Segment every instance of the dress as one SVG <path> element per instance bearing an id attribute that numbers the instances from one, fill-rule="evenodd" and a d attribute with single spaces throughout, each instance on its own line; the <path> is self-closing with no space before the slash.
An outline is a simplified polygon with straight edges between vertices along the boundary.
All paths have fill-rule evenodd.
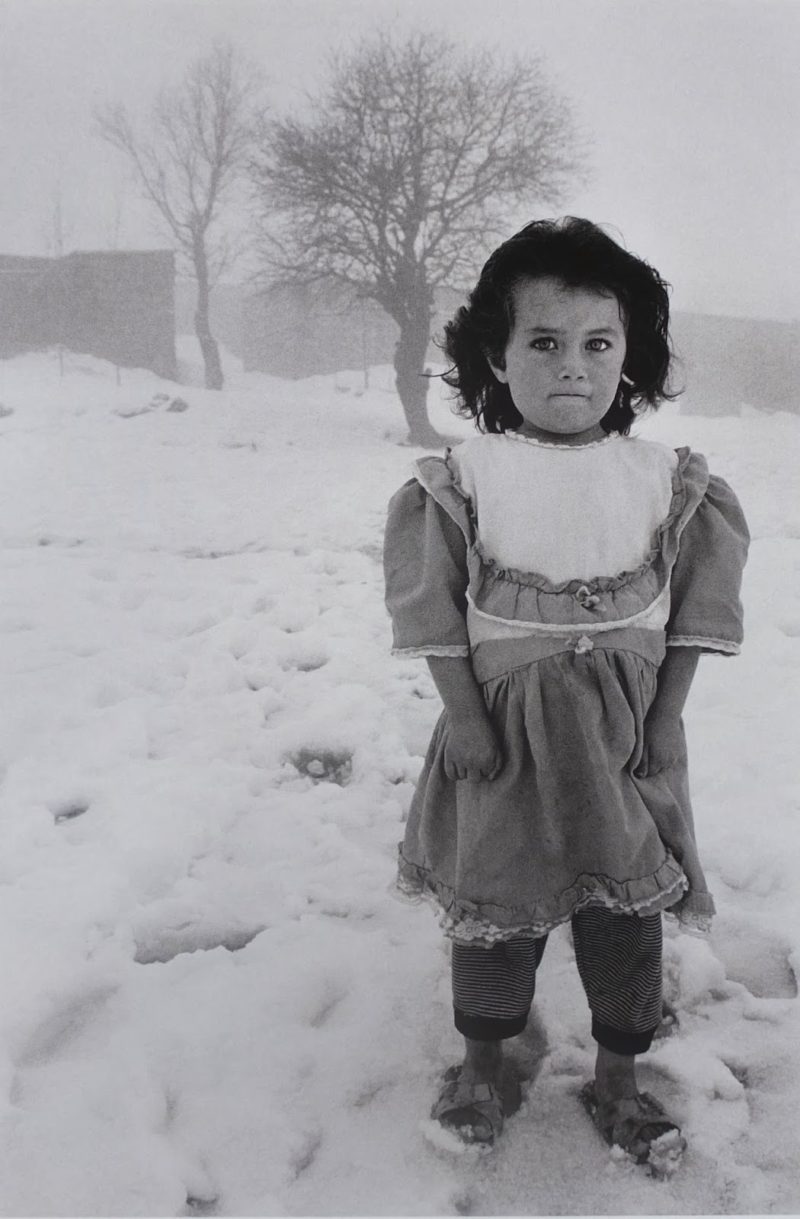
<path id="1" fill-rule="evenodd" d="M 667 646 L 693 646 L 727 655 L 738 652 L 742 637 L 741 576 L 750 537 L 735 495 L 697 453 L 618 435 L 584 446 L 551 446 L 511 433 L 478 436 L 440 457 L 425 457 L 389 505 L 384 553 L 387 601 L 397 655 L 469 656 L 504 751 L 505 767 L 494 781 L 448 780 L 442 761 L 449 719 L 445 710 L 436 725 L 410 810 L 400 854 L 399 880 L 404 891 L 434 898 L 445 930 L 454 940 L 488 945 L 520 935 L 542 936 L 589 904 L 628 914 L 650 914 L 667 909 L 701 926 L 715 911 L 696 849 L 685 754 L 676 766 L 651 777 L 636 776 L 643 749 L 643 727 Z"/>

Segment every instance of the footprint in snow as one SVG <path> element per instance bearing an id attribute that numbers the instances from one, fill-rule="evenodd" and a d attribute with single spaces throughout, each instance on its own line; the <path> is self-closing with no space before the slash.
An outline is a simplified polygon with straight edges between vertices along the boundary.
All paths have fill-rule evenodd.
<path id="1" fill-rule="evenodd" d="M 329 657 L 321 652 L 318 653 L 310 652 L 304 656 L 298 656 L 289 659 L 284 662 L 281 667 L 286 671 L 293 669 L 299 672 L 312 672 L 323 668 L 329 661 Z"/>
<path id="2" fill-rule="evenodd" d="M 179 927 L 144 930 L 136 935 L 136 949 L 134 960 L 139 964 L 167 963 L 179 955 L 201 951 L 211 951 L 221 946 L 232 953 L 243 949 L 264 930 L 264 926 L 238 928 L 231 930 L 188 924 Z"/>
<path id="3" fill-rule="evenodd" d="M 325 781 L 335 783 L 341 786 L 347 785 L 352 777 L 352 754 L 345 750 L 324 749 L 318 750 L 303 748 L 288 756 L 287 760 L 302 774 L 308 776 L 316 783 Z"/>
<path id="4" fill-rule="evenodd" d="M 322 1136 L 318 1131 L 306 1135 L 300 1148 L 291 1158 L 290 1165 L 296 1180 L 312 1166 L 322 1145 Z"/>
<path id="5" fill-rule="evenodd" d="M 391 1081 L 387 1080 L 382 1082 L 371 1084 L 354 1096 L 351 1102 L 352 1106 L 359 1109 L 367 1107 L 375 1101 L 377 1097 L 386 1091 L 391 1085 Z"/>
<path id="6" fill-rule="evenodd" d="M 316 1029 L 323 1027 L 329 1020 L 333 1014 L 343 1001 L 345 997 L 345 992 L 331 989 L 323 999 L 317 1011 L 310 1017 L 309 1022 L 310 1026 Z"/>
<path id="7" fill-rule="evenodd" d="M 75 819 L 85 814 L 90 809 L 90 802 L 85 800 L 66 798 L 67 799 L 48 802 L 48 806 L 56 824 Z"/>
<path id="8" fill-rule="evenodd" d="M 98 987 L 68 998 L 53 1012 L 32 1029 L 17 1059 L 16 1065 L 22 1068 L 36 1066 L 65 1054 L 69 1052 L 90 1024 L 102 1015 L 109 1001 L 117 991 L 117 986 L 108 985 L 103 987 Z"/>
<path id="9" fill-rule="evenodd" d="M 723 1064 L 742 1087 L 746 1089 L 750 1086 L 750 1072 L 747 1066 L 739 1062 L 735 1062 L 729 1059 L 721 1058 Z"/>
<path id="10" fill-rule="evenodd" d="M 215 1196 L 207 1198 L 199 1197 L 189 1194 L 187 1196 L 185 1206 L 178 1214 L 180 1217 L 189 1216 L 203 1217 L 206 1216 L 215 1216 L 219 1214 L 219 1198 Z"/>
<path id="11" fill-rule="evenodd" d="M 381 544 L 377 543 L 366 543 L 356 548 L 359 553 L 363 554 L 372 561 L 377 564 L 381 564 L 383 560 L 383 548 Z"/>

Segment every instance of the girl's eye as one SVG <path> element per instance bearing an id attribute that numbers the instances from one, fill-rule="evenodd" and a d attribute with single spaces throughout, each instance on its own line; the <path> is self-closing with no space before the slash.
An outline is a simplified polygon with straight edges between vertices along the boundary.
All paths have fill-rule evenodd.
<path id="1" fill-rule="evenodd" d="M 542 336 L 536 338 L 531 341 L 530 348 L 541 351 L 552 351 L 557 349 L 557 342 L 554 337 L 546 336 Z M 610 341 L 602 337 L 597 337 L 588 340 L 587 345 L 588 350 L 595 352 L 602 352 L 608 350 L 612 345 Z"/>

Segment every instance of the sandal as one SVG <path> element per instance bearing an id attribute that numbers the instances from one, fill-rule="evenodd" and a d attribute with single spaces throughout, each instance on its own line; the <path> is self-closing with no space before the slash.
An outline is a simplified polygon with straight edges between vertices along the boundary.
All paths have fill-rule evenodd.
<path id="1" fill-rule="evenodd" d="M 462 1066 L 456 1065 L 446 1071 L 443 1078 L 444 1082 L 438 1098 L 431 1111 L 431 1117 L 458 1135 L 465 1143 L 492 1146 L 501 1133 L 504 1125 L 504 1105 L 500 1089 L 493 1083 L 468 1082 L 462 1079 Z"/>
<path id="2" fill-rule="evenodd" d="M 687 1145 L 677 1125 L 669 1117 L 663 1107 L 650 1093 L 644 1092 L 613 1102 L 599 1102 L 594 1081 L 585 1084 L 580 1093 L 581 1103 L 608 1145 L 617 1146 L 630 1155 L 637 1164 L 646 1164 L 655 1175 L 668 1176 L 675 1169 Z"/>

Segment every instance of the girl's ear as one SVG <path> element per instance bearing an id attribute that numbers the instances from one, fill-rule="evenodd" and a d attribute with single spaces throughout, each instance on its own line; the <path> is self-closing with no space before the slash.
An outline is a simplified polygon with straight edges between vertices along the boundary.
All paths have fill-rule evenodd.
<path id="1" fill-rule="evenodd" d="M 488 352 L 485 352 L 485 357 L 494 376 L 501 383 L 508 384 L 508 376 L 503 364 L 496 363 L 492 358 Z"/>

